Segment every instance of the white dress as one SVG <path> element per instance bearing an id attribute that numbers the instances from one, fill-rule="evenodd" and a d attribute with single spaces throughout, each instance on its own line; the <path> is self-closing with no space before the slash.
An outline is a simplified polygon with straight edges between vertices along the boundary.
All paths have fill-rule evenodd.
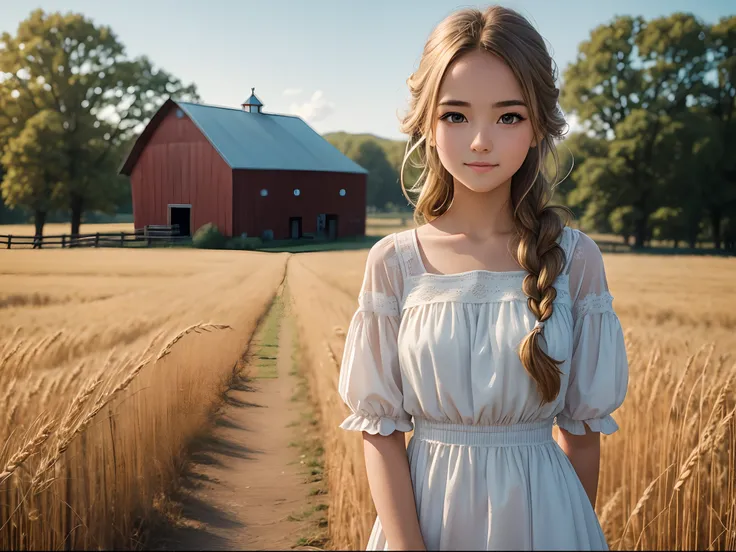
<path id="1" fill-rule="evenodd" d="M 348 329 L 339 378 L 339 394 L 352 412 L 339 427 L 381 435 L 414 430 L 407 452 L 421 532 L 428 550 L 608 549 L 596 514 L 571 463 L 552 436 L 553 422 L 573 434 L 585 434 L 585 423 L 592 431 L 610 434 L 619 428 L 610 414 L 623 403 L 628 383 L 628 364 L 621 325 L 614 311 L 599 247 L 584 232 L 566 227 L 557 241 L 566 253 L 566 266 L 554 284 L 557 291 L 553 314 L 544 325 L 545 351 L 556 360 L 564 359 L 561 390 L 556 400 L 540 407 L 535 384 L 522 365 L 516 347 L 536 323 L 521 287 L 526 271 L 502 272 L 475 270 L 449 275 L 428 273 L 422 263 L 414 229 L 391 234 L 377 242 L 369 252 L 357 310 Z M 377 517 L 366 550 L 390 550 Z"/>

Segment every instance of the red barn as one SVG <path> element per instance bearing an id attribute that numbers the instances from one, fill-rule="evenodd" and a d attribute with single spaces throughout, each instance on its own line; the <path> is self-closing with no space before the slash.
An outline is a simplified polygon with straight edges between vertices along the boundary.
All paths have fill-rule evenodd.
<path id="1" fill-rule="evenodd" d="M 298 238 L 305 234 L 330 237 L 365 235 L 367 171 L 339 151 L 298 117 L 266 113 L 262 113 L 262 104 L 254 94 L 238 109 L 167 100 L 152 118 L 133 146 L 120 171 L 131 179 L 134 226 L 179 224 L 182 234 L 192 234 L 205 223 L 213 223 L 227 236 L 247 235 L 278 239 Z"/>

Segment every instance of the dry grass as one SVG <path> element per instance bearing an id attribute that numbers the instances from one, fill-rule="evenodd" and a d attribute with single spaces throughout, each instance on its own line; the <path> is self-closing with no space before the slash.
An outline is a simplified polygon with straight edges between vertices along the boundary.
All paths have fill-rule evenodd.
<path id="1" fill-rule="evenodd" d="M 265 313 L 284 275 L 286 255 L 186 250 L 21 250 L 2 253 L 3 268 L 0 278 L 0 456 L 0 549 L 137 548 L 142 523 L 154 516 L 156 506 L 175 483 L 187 444 L 207 423 L 211 408 L 246 348 L 260 317 Z"/>
<path id="2" fill-rule="evenodd" d="M 211 404 L 281 283 L 287 255 L 186 250 L 20 250 L 0 253 L 0 548 L 132 548 L 142 521 L 153 515 L 173 482 L 187 442 L 205 424 Z M 735 363 L 731 356 L 736 348 L 732 259 L 606 254 L 605 259 L 614 305 L 625 329 L 631 372 L 628 399 L 615 415 L 622 431 L 604 439 L 597 511 L 612 549 L 733 549 L 736 545 Z M 332 548 L 364 548 L 375 514 L 366 481 L 361 436 L 336 429 L 347 413 L 336 391 L 346 329 L 356 306 L 366 255 L 365 251 L 300 254 L 289 262 L 288 277 L 312 396 L 320 397 L 318 417 L 323 425 L 326 473 L 332 502 L 328 512 Z M 369 231 L 381 236 L 401 228 L 401 220 L 370 219 Z"/>
<path id="3" fill-rule="evenodd" d="M 598 515 L 612 549 L 734 549 L 736 545 L 736 425 L 734 421 L 736 364 L 731 356 L 736 349 L 736 297 L 733 293 L 734 260 L 718 258 L 604 255 L 615 308 L 624 327 L 631 370 L 628 397 L 615 416 L 622 430 L 602 440 L 601 473 L 597 504 Z M 323 399 L 320 404 L 327 453 L 326 464 L 331 500 L 329 524 L 331 539 L 335 548 L 364 548 L 375 516 L 367 482 L 360 435 L 344 432 L 336 427 L 348 413 L 337 394 L 337 380 L 347 326 L 356 306 L 367 251 L 339 252 L 312 253 L 298 256 L 289 265 L 289 279 L 294 289 L 296 312 L 312 384 Z"/>

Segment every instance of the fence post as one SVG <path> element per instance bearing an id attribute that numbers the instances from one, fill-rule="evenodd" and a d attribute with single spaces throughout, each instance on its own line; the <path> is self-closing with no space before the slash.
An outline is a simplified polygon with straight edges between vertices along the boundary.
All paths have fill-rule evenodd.
<path id="1" fill-rule="evenodd" d="M 120 247 L 124 247 L 124 232 L 121 231 L 120 234 Z"/>
<path id="2" fill-rule="evenodd" d="M 64 248 L 66 247 L 66 234 L 62 234 L 62 236 L 61 247 Z"/>
<path id="3" fill-rule="evenodd" d="M 95 247 L 99 247 L 99 232 L 97 232 L 95 236 Z"/>
<path id="4" fill-rule="evenodd" d="M 7 249 L 11 249 L 12 234 L 8 236 Z"/>

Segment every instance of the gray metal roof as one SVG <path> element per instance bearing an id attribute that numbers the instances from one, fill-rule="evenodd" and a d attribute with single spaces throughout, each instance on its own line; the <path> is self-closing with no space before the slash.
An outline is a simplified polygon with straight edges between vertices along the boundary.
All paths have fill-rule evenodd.
<path id="1" fill-rule="evenodd" d="M 367 170 L 351 160 L 316 132 L 299 117 L 264 113 L 251 113 L 244 110 L 184 102 L 176 102 L 202 132 L 232 169 L 295 170 L 368 174 Z"/>

